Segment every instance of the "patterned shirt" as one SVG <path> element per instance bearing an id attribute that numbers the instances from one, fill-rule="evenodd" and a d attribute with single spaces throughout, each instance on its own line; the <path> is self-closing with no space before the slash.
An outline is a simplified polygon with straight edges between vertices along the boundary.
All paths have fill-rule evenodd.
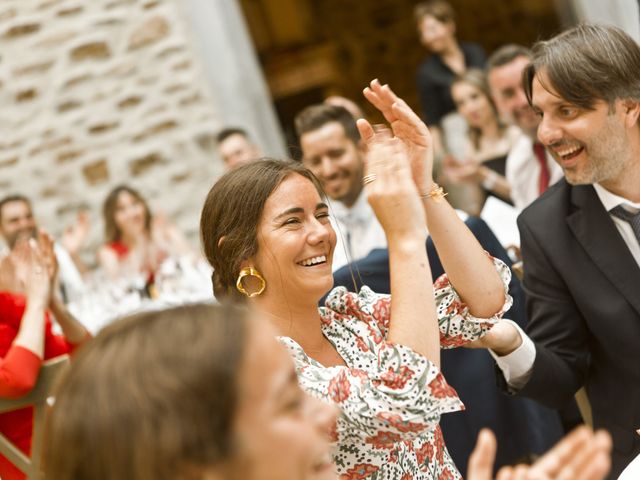
<path id="1" fill-rule="evenodd" d="M 453 388 L 449 386 L 438 368 L 425 357 L 406 346 L 386 341 L 390 319 L 390 296 L 376 294 L 365 285 L 358 294 L 349 292 L 343 287 L 337 287 L 329 294 L 324 307 L 319 308 L 323 333 L 335 347 L 348 366 L 325 367 L 308 356 L 294 340 L 288 337 L 280 337 L 280 341 L 288 348 L 294 359 L 301 386 L 309 395 L 337 404 L 341 410 L 335 431 L 337 443 L 334 459 L 341 480 L 369 479 L 373 480 L 444 479 L 460 479 L 460 475 L 448 453 L 438 424 L 441 414 L 462 410 L 464 406 Z M 493 261 L 505 285 L 505 305 L 490 319 L 474 318 L 444 275 L 434 284 L 441 348 L 456 347 L 483 336 L 511 305 L 511 299 L 507 293 L 510 276 L 510 269 L 498 259 Z"/>

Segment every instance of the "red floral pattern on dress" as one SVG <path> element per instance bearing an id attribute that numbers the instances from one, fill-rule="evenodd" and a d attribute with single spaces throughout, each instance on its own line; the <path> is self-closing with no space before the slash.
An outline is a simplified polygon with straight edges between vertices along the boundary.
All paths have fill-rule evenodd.
<path id="1" fill-rule="evenodd" d="M 433 396 L 437 398 L 457 398 L 457 393 L 454 388 L 449 385 L 444 378 L 443 374 L 439 374 L 430 384 L 429 387 Z"/>
<path id="2" fill-rule="evenodd" d="M 453 473 L 447 468 L 445 468 L 440 474 L 438 478 L 438 480 L 453 480 L 457 477 L 454 477 Z"/>
<path id="3" fill-rule="evenodd" d="M 380 468 L 371 464 L 358 464 L 351 468 L 346 472 L 340 476 L 340 480 L 360 480 L 368 478 L 372 474 L 378 471 Z"/>
<path id="4" fill-rule="evenodd" d="M 376 448 L 393 448 L 395 443 L 402 441 L 402 436 L 398 433 L 391 432 L 385 431 L 380 431 L 373 437 L 366 438 L 364 443 L 372 445 Z"/>
<path id="5" fill-rule="evenodd" d="M 436 452 L 436 458 L 437 462 L 441 465 L 444 463 L 445 451 L 444 439 L 440 428 L 441 427 L 437 426 L 434 432 L 434 443 Z"/>
<path id="6" fill-rule="evenodd" d="M 410 479 L 417 480 L 460 479 L 459 474 L 448 453 L 438 424 L 442 414 L 465 408 L 435 365 L 421 355 L 403 345 L 391 343 L 386 340 L 390 319 L 390 296 L 376 294 L 364 286 L 357 295 L 339 287 L 332 291 L 320 311 L 322 332 L 335 346 L 347 366 L 325 367 L 308 356 L 296 342 L 289 338 L 281 337 L 281 342 L 286 345 L 294 358 L 300 384 L 310 395 L 339 405 L 341 412 L 335 429 L 338 439 L 334 458 L 340 479 Z M 501 311 L 489 319 L 474 318 L 444 276 L 433 285 L 442 347 L 460 345 L 483 336 L 511 304 L 508 295 Z M 495 265 L 505 285 L 505 292 L 510 279 L 508 267 L 496 260 Z"/>
<path id="7" fill-rule="evenodd" d="M 401 366 L 399 371 L 395 371 L 391 368 L 380 376 L 381 381 L 375 381 L 374 384 L 379 385 L 382 383 L 386 387 L 394 389 L 400 389 L 404 388 L 409 380 L 414 376 L 415 372 L 407 366 Z"/>
<path id="8" fill-rule="evenodd" d="M 350 389 L 350 384 L 345 372 L 343 370 L 335 377 L 329 382 L 328 391 L 330 397 L 332 401 L 336 403 L 340 403 L 344 401 L 349 397 Z"/>

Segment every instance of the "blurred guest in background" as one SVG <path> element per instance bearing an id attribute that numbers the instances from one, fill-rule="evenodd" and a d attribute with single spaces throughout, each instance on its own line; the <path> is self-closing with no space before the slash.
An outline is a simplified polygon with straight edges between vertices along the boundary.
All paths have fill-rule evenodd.
<path id="1" fill-rule="evenodd" d="M 456 75 L 462 74 L 469 68 L 484 68 L 486 57 L 485 53 L 479 45 L 471 43 L 459 43 L 456 38 L 455 12 L 450 4 L 443 0 L 431 0 L 417 4 L 414 9 L 414 16 L 422 44 L 430 52 L 430 56 L 420 65 L 417 74 L 417 87 L 424 120 L 432 133 L 437 153 L 447 148 L 451 149 L 464 135 L 464 122 L 449 114 L 455 113 L 456 108 L 450 93 L 450 86 Z"/>
<path id="2" fill-rule="evenodd" d="M 54 249 L 59 267 L 58 284 L 62 300 L 66 303 L 78 299 L 84 291 L 84 284 L 81 273 L 87 269 L 80 257 L 80 249 L 83 245 L 88 231 L 88 220 L 86 213 L 82 213 L 77 223 L 66 229 L 63 238 L 63 245 L 54 244 Z M 0 199 L 0 234 L 5 242 L 7 247 L 11 251 L 24 240 L 38 237 L 38 226 L 34 217 L 31 202 L 26 196 L 19 194 L 13 194 Z"/>
<path id="3" fill-rule="evenodd" d="M 529 49 L 518 45 L 510 44 L 497 49 L 489 58 L 487 70 L 488 81 L 494 101 L 503 119 L 518 126 L 523 133 L 516 141 L 507 158 L 505 175 L 510 187 L 511 197 L 516 208 L 521 211 L 551 186 L 564 176 L 562 170 L 546 150 L 542 143 L 535 138 L 540 120 L 528 103 L 522 84 L 523 71 L 530 62 L 532 53 Z"/>
<path id="4" fill-rule="evenodd" d="M 521 133 L 519 127 L 506 125 L 499 119 L 496 107 L 492 99 L 484 73 L 477 69 L 470 69 L 456 77 L 451 86 L 452 97 L 461 116 L 466 120 L 468 127 L 465 145 L 465 154 L 463 158 L 455 159 L 449 156 L 445 164 L 445 172 L 450 179 L 457 182 L 466 182 L 476 187 L 475 192 L 478 197 L 474 210 L 467 213 L 479 214 L 487 195 L 494 195 L 506 202 L 510 202 L 510 188 L 505 176 L 506 158 Z"/>
<path id="5" fill-rule="evenodd" d="M 90 337 L 87 330 L 70 314 L 53 292 L 57 271 L 57 265 L 52 239 L 45 233 L 40 231 L 37 242 L 32 238 L 19 240 L 10 254 L 0 261 L 0 398 L 16 398 L 26 395 L 35 386 L 42 361 L 67 353 Z M 25 454 L 29 455 L 31 447 L 33 409 L 30 407 L 0 414 L 0 432 Z M 26 477 L 4 457 L 0 455 L 0 477 L 4 480 L 17 480 Z M 64 336 L 54 335 L 47 308 L 53 314 Z M 17 283 L 24 294 L 12 290 Z"/>
<path id="6" fill-rule="evenodd" d="M 225 164 L 226 170 L 231 170 L 245 164 L 258 159 L 262 156 L 260 149 L 249 137 L 248 133 L 244 129 L 236 127 L 230 127 L 222 130 L 217 134 L 216 139 L 219 152 Z"/>
<path id="7" fill-rule="evenodd" d="M 110 278 L 143 275 L 148 283 L 152 283 L 156 272 L 161 264 L 169 257 L 178 257 L 192 254 L 191 249 L 186 240 L 176 227 L 168 223 L 164 216 L 153 217 L 146 201 L 138 191 L 126 185 L 119 185 L 110 192 L 103 205 L 103 212 L 105 227 L 105 244 L 98 250 L 98 262 Z"/>
<path id="8" fill-rule="evenodd" d="M 350 99 L 342 96 L 332 95 L 324 99 L 324 104 L 328 105 L 339 106 L 345 108 L 353 117 L 356 120 L 360 118 L 365 118 L 363 111 L 357 103 Z"/>

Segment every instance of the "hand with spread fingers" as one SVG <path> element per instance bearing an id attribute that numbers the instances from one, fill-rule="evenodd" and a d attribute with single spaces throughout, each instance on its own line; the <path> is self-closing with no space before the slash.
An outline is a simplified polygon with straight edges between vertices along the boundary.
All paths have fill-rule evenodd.
<path id="1" fill-rule="evenodd" d="M 367 152 L 363 181 L 369 201 L 389 240 L 400 238 L 412 238 L 424 243 L 426 239 L 426 228 L 424 220 L 423 209 L 416 187 L 412 179 L 408 156 L 405 146 L 397 137 L 393 137 L 390 130 L 385 127 L 376 127 L 366 136 Z M 358 126 L 362 136 L 370 125 L 364 120 L 358 120 Z"/>
<path id="2" fill-rule="evenodd" d="M 499 470 L 496 477 L 497 480 L 603 480 L 609 471 L 611 463 L 611 449 L 612 445 L 610 435 L 604 430 L 594 432 L 586 426 L 577 428 L 566 436 L 532 465 L 517 465 L 513 467 L 504 467 Z M 496 442 L 495 437 L 491 431 L 484 429 L 479 433 L 476 446 L 469 460 L 467 480 L 491 480 L 496 450 Z"/>
<path id="3" fill-rule="evenodd" d="M 384 116 L 389 123 L 395 137 L 402 141 L 408 153 L 414 181 L 420 194 L 429 192 L 433 184 L 433 144 L 431 135 L 427 127 L 415 112 L 408 106 L 406 102 L 397 96 L 388 85 L 383 85 L 375 78 L 363 92 L 368 101 L 374 105 Z M 364 124 L 359 128 L 362 138 L 366 141 L 374 132 L 372 127 L 364 120 L 358 120 Z"/>

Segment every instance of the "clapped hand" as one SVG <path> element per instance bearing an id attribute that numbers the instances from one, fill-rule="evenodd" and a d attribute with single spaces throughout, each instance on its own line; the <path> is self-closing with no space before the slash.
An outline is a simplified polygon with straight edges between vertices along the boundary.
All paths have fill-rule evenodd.
<path id="1" fill-rule="evenodd" d="M 422 242 L 426 241 L 426 231 L 423 208 L 415 185 L 412 179 L 408 155 L 405 144 L 392 135 L 391 131 L 384 126 L 378 127 L 374 130 L 366 120 L 360 119 L 357 124 L 363 139 L 367 146 L 367 151 L 363 181 L 369 202 L 384 230 L 390 243 L 395 239 L 413 238 Z"/>
<path id="2" fill-rule="evenodd" d="M 609 471 L 611 463 L 610 455 L 612 446 L 609 434 L 603 430 L 595 433 L 587 427 L 583 426 L 576 429 L 566 436 L 532 465 L 518 465 L 514 467 L 503 467 L 498 472 L 496 480 L 603 480 Z M 486 429 L 479 434 L 476 446 L 469 460 L 467 475 L 467 480 L 491 480 L 496 450 L 496 441 L 494 435 Z"/>
<path id="3" fill-rule="evenodd" d="M 379 81 L 375 78 L 363 92 L 364 96 L 381 112 L 389 123 L 395 137 L 399 139 L 405 146 L 410 163 L 413 178 L 419 193 L 422 194 L 430 191 L 433 184 L 433 143 L 431 135 L 427 127 L 415 112 L 408 106 L 406 102 L 397 96 L 388 85 L 381 85 Z M 359 128 L 363 139 L 373 133 L 373 128 L 365 120 L 366 124 Z"/>

